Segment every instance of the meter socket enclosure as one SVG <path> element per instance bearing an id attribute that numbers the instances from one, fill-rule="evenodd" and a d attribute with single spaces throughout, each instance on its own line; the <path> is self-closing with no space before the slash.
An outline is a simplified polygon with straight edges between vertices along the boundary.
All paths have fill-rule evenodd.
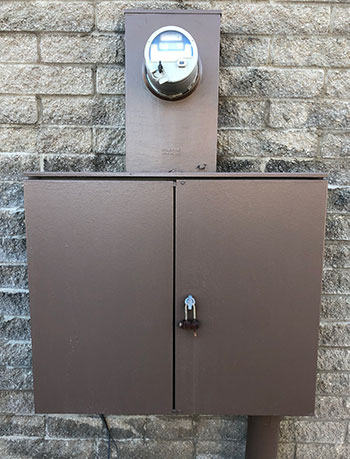
<path id="1" fill-rule="evenodd" d="M 126 171 L 131 172 L 216 172 L 216 165 L 218 98 L 218 84 L 220 28 L 220 11 L 212 10 L 137 10 L 126 10 L 125 17 L 126 68 Z"/>

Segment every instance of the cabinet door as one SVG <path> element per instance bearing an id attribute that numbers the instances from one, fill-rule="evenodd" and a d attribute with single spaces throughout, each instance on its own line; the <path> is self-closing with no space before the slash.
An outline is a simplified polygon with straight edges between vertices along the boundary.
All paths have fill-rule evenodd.
<path id="1" fill-rule="evenodd" d="M 273 415 L 305 415 L 313 412 L 315 383 L 326 193 L 327 182 L 320 180 L 244 180 L 189 180 L 177 182 L 176 205 L 176 323 L 184 317 L 183 300 L 190 293 L 197 300 L 197 313 L 200 324 L 197 338 L 190 330 L 176 329 L 175 405 L 177 410 L 186 413 Z"/>
<path id="2" fill-rule="evenodd" d="M 142 181 L 43 180 L 26 182 L 25 197 L 32 327 L 35 401 L 37 412 L 110 413 L 168 413 L 172 410 L 173 294 L 173 184 L 168 182 Z"/>

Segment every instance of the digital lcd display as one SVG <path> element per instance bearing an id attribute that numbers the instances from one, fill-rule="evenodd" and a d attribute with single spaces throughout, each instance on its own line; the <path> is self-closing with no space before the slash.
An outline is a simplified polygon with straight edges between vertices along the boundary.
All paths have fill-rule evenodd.
<path id="1" fill-rule="evenodd" d="M 190 59 L 193 55 L 193 49 L 189 39 L 185 35 L 180 32 L 170 30 L 166 32 L 161 33 L 153 39 L 150 49 L 149 54 L 151 62 L 175 62 L 179 59 Z"/>
<path id="2" fill-rule="evenodd" d="M 158 45 L 158 49 L 162 51 L 166 50 L 167 51 L 173 51 L 184 50 L 184 43 L 182 42 L 160 42 Z"/>
<path id="3" fill-rule="evenodd" d="M 183 35 L 181 33 L 177 32 L 165 32 L 160 35 L 160 41 L 173 41 L 171 42 L 178 41 L 182 41 L 182 39 Z"/>

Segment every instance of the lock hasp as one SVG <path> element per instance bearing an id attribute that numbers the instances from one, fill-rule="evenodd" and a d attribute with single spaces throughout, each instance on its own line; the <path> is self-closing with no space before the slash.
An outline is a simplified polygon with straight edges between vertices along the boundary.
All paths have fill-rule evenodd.
<path id="1" fill-rule="evenodd" d="M 165 172 L 174 171 L 199 172 L 216 170 L 217 125 L 220 16 L 220 11 L 204 10 L 188 11 L 168 10 L 127 10 L 125 14 L 126 30 L 125 34 L 126 50 L 126 168 L 128 172 Z"/>

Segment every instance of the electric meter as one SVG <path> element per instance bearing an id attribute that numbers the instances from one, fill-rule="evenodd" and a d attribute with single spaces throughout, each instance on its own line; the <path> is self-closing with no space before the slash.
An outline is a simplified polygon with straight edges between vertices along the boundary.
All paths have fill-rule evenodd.
<path id="1" fill-rule="evenodd" d="M 175 26 L 166 26 L 155 31 L 150 37 L 146 43 L 144 52 L 145 66 L 144 76 L 146 84 L 153 94 L 163 99 L 172 100 L 177 100 L 186 97 L 192 93 L 198 84 L 200 76 L 200 64 L 197 45 L 191 34 L 182 28 Z"/>

